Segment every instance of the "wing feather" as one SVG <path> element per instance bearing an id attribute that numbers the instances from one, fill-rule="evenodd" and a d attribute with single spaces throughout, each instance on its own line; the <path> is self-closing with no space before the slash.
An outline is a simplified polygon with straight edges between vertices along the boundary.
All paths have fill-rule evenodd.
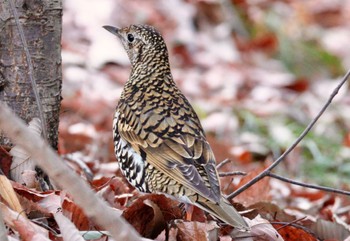
<path id="1" fill-rule="evenodd" d="M 124 107 L 119 109 L 127 112 L 121 113 L 117 123 L 120 136 L 131 145 L 136 152 L 141 155 L 141 151 L 146 154 L 146 161 L 166 175 L 174 179 L 179 183 L 206 198 L 214 202 L 219 202 L 221 195 L 219 185 L 219 181 L 215 166 L 215 158 L 209 144 L 206 140 L 201 126 L 197 116 L 191 107 L 184 108 L 185 110 L 178 109 L 178 117 L 171 113 L 164 116 L 160 115 L 161 111 L 151 110 L 147 109 L 144 114 L 145 108 Z M 139 121 L 135 121 L 139 115 L 143 117 Z M 189 103 L 185 98 L 184 103 Z"/>

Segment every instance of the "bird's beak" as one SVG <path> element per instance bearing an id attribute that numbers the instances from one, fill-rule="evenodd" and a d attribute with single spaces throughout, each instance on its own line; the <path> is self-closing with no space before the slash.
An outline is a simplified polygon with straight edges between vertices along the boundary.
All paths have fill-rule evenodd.
<path id="1" fill-rule="evenodd" d="M 120 35 L 119 30 L 121 29 L 111 26 L 106 25 L 102 27 L 111 33 L 119 37 L 120 37 Z"/>

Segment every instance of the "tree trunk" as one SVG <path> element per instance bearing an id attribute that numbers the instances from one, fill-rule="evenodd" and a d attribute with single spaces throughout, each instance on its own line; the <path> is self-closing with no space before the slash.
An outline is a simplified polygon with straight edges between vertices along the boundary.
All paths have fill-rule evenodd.
<path id="1" fill-rule="evenodd" d="M 62 0 L 12 0 L 17 10 L 20 24 L 23 28 L 24 36 L 26 40 L 33 67 L 33 78 L 35 79 L 46 123 L 47 139 L 50 145 L 57 150 L 58 138 L 58 130 L 61 93 L 62 76 L 61 71 L 61 30 Z M 29 73 L 30 73 L 23 43 L 10 4 L 10 0 L 0 0 L 0 101 L 4 101 L 12 108 L 14 112 L 28 123 L 33 117 L 40 117 L 39 111 Z M 0 145 L 11 145 L 10 140 L 0 133 Z"/>

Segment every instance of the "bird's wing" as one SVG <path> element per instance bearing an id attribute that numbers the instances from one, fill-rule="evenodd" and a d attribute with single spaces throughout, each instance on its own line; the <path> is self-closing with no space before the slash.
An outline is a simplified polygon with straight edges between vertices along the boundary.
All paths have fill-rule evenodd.
<path id="1" fill-rule="evenodd" d="M 146 160 L 153 166 L 186 187 L 206 198 L 214 202 L 218 202 L 221 196 L 218 176 L 215 165 L 215 158 L 209 144 L 206 140 L 201 126 L 195 113 L 191 106 L 187 113 L 180 111 L 180 116 L 164 115 L 160 114 L 154 109 L 140 115 L 138 120 L 137 113 L 127 106 L 119 106 L 122 111 L 118 123 L 118 130 L 121 137 L 131 145 L 133 149 L 141 155 L 145 155 Z M 188 116 L 183 119 L 182 116 Z"/>

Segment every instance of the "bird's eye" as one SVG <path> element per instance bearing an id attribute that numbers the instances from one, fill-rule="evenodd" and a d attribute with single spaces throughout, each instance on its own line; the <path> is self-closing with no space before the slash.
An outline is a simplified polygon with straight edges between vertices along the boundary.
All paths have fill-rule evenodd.
<path id="1" fill-rule="evenodd" d="M 133 34 L 129 33 L 127 36 L 127 38 L 130 43 L 134 41 L 134 37 Z"/>

